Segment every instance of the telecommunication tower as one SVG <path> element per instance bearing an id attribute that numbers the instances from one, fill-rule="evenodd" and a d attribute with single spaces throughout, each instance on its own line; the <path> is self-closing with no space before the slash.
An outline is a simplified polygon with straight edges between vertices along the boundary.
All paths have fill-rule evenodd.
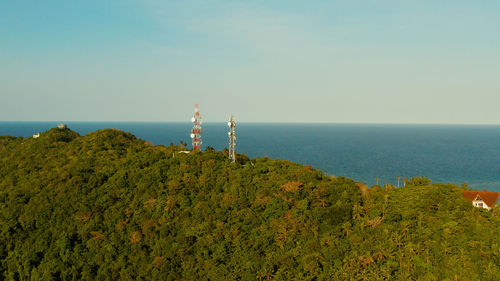
<path id="1" fill-rule="evenodd" d="M 228 131 L 229 143 L 229 159 L 230 159 L 232 163 L 234 163 L 236 159 L 236 155 L 235 150 L 236 142 L 235 129 L 236 125 L 235 120 L 233 115 L 231 115 L 229 122 L 228 120 L 228 125 L 230 129 L 229 133 Z"/>
<path id="2" fill-rule="evenodd" d="M 201 126 L 202 122 L 200 113 L 199 112 L 199 107 L 197 103 L 195 106 L 195 113 L 191 120 L 194 124 L 191 133 L 190 137 L 192 138 L 192 150 L 195 151 L 201 151 L 202 140 L 201 136 L 202 132 L 202 128 Z"/>

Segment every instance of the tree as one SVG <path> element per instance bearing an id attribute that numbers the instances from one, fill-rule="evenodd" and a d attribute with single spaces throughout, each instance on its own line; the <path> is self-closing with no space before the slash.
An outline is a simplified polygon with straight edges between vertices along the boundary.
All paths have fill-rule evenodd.
<path id="1" fill-rule="evenodd" d="M 431 180 L 427 178 L 423 177 L 414 177 L 410 179 L 409 184 L 413 186 L 422 186 L 429 185 L 431 182 Z"/>

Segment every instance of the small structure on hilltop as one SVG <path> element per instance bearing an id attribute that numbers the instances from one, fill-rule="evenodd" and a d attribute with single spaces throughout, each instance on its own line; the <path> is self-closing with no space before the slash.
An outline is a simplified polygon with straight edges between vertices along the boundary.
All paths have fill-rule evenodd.
<path id="1" fill-rule="evenodd" d="M 236 160 L 236 155 L 235 150 L 236 142 L 235 129 L 236 125 L 235 120 L 233 115 L 232 114 L 228 123 L 230 130 L 228 133 L 229 141 L 229 158 L 233 164 Z"/>
<path id="2" fill-rule="evenodd" d="M 40 137 L 40 133 L 36 133 L 38 134 L 33 134 L 33 136 L 31 136 L 35 139 Z"/>
<path id="3" fill-rule="evenodd" d="M 68 128 L 67 127 L 67 125 L 62 123 L 61 123 L 57 125 L 57 128 L 61 130 Z"/>
<path id="4" fill-rule="evenodd" d="M 485 190 L 481 191 L 471 190 L 463 190 L 462 193 L 463 197 L 472 201 L 473 206 L 490 210 L 497 204 L 498 199 L 500 196 L 500 192 L 489 192 Z"/>
<path id="5" fill-rule="evenodd" d="M 201 151 L 202 140 L 201 138 L 202 130 L 201 123 L 202 125 L 201 117 L 198 104 L 196 104 L 195 107 L 195 113 L 191 120 L 194 124 L 190 136 L 192 140 L 192 150 L 195 151 Z"/>

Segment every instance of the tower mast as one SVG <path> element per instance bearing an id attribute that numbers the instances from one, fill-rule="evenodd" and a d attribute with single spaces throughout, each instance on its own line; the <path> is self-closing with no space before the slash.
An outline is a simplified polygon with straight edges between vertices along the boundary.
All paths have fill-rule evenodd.
<path id="1" fill-rule="evenodd" d="M 236 142 L 235 129 L 236 125 L 235 120 L 233 115 L 231 115 L 229 122 L 228 120 L 228 125 L 230 129 L 229 133 L 228 131 L 229 143 L 229 159 L 230 159 L 232 163 L 234 163 L 236 159 L 236 155 L 235 150 Z"/>
<path id="2" fill-rule="evenodd" d="M 195 104 L 195 113 L 191 120 L 194 123 L 191 133 L 190 137 L 192 138 L 192 150 L 195 151 L 201 151 L 202 140 L 201 136 L 202 132 L 202 128 L 201 126 L 202 122 L 200 113 L 199 112 L 199 108 L 198 104 Z"/>

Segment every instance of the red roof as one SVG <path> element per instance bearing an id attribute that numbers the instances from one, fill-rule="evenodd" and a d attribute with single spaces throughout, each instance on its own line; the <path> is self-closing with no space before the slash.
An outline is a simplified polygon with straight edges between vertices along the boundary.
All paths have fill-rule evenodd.
<path id="1" fill-rule="evenodd" d="M 474 200 L 479 196 L 482 201 L 490 208 L 494 207 L 500 196 L 500 192 L 489 192 L 485 190 L 481 191 L 471 190 L 463 190 L 462 193 L 463 197 L 472 201 Z"/>

